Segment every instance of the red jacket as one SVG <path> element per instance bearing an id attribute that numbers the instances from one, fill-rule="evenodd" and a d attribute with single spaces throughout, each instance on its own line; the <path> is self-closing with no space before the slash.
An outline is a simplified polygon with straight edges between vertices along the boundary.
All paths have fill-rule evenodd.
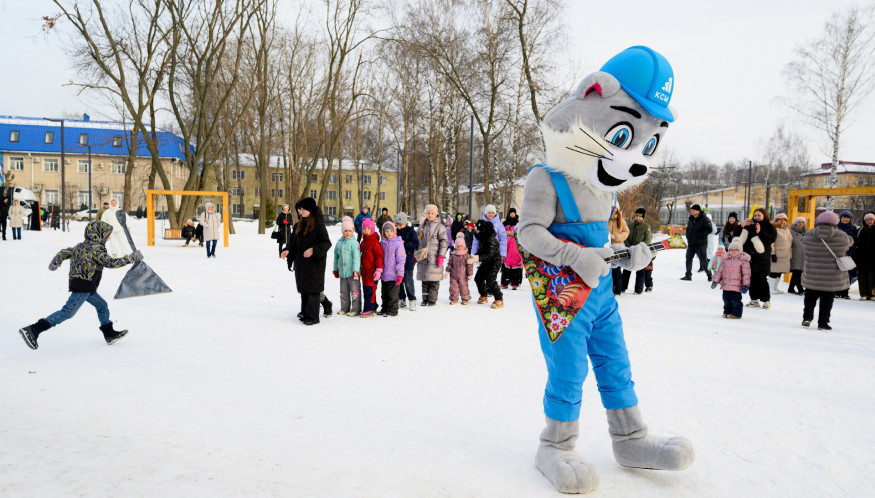
<path id="1" fill-rule="evenodd" d="M 379 235 L 372 233 L 363 237 L 360 244 L 361 254 L 361 274 L 362 285 L 375 287 L 374 276 L 375 270 L 383 268 L 383 252 L 379 240 Z"/>

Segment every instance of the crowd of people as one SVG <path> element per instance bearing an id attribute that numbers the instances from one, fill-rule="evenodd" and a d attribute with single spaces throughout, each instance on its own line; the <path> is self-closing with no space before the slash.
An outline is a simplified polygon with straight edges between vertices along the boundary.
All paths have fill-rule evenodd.
<path id="1" fill-rule="evenodd" d="M 818 308 L 817 325 L 819 330 L 830 330 L 831 312 L 835 298 L 850 299 L 849 289 L 856 280 L 863 302 L 875 299 L 875 212 L 866 212 L 859 227 L 852 223 L 853 215 L 848 209 L 838 214 L 826 210 L 816 217 L 815 226 L 808 228 L 806 218 L 798 217 L 790 224 L 787 214 L 779 213 L 772 222 L 767 211 L 762 208 L 755 209 L 750 218 L 739 220 L 736 212 L 730 213 L 724 227 L 714 228 L 709 215 L 704 214 L 700 206 L 694 203 L 690 208 L 687 232 L 686 273 L 680 280 L 692 280 L 693 258 L 699 258 L 699 272 L 704 272 L 713 289 L 720 285 L 723 292 L 723 318 L 741 319 L 744 308 L 771 309 L 771 296 L 785 293 L 780 288 L 784 275 L 789 274 L 790 280 L 787 292 L 803 296 L 802 325 L 808 327 L 815 321 L 814 311 Z M 709 239 L 718 241 L 718 247 L 712 252 L 708 249 Z M 742 295 L 749 292 L 750 301 L 746 305 L 742 304 Z M 852 260 L 853 264 L 843 262 L 839 259 Z"/>
<path id="2" fill-rule="evenodd" d="M 472 298 L 469 282 L 474 281 L 478 295 L 477 304 L 489 304 L 489 296 L 493 298 L 491 309 L 503 308 L 503 289 L 516 289 L 522 284 L 523 264 L 515 236 L 518 219 L 515 209 L 510 209 L 506 220 L 502 223 L 493 204 L 487 205 L 476 223 L 458 212 L 453 219 L 441 220 L 438 207 L 429 203 L 417 228 L 413 227 L 407 213 L 399 212 L 392 218 L 384 207 L 376 221 L 365 206 L 355 219 L 343 217 L 340 238 L 334 243 L 332 275 L 340 281 L 340 308 L 336 314 L 364 318 L 376 316 L 395 317 L 402 307 L 414 312 L 417 308 L 415 280 L 421 281 L 421 307 L 437 306 L 441 282 L 449 279 L 450 305 L 467 305 Z M 284 205 L 277 219 L 277 228 L 272 235 L 277 240 L 281 258 L 286 259 L 289 270 L 295 272 L 296 287 L 301 297 L 301 310 L 297 317 L 307 326 L 320 323 L 320 304 L 325 317 L 333 313 L 333 303 L 324 295 L 324 278 L 331 242 L 327 233 L 323 215 L 315 200 L 308 197 L 295 204 L 298 222 L 292 223 L 289 205 Z"/>

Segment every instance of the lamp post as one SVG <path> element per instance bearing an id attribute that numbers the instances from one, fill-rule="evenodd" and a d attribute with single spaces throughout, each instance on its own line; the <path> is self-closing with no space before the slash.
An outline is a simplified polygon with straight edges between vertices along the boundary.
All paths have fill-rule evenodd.
<path id="1" fill-rule="evenodd" d="M 92 219 L 92 215 L 91 210 L 93 203 L 92 180 L 92 148 L 87 134 L 81 134 L 79 144 L 82 147 L 86 147 L 88 152 L 88 209 L 87 209 L 89 220 Z"/>
<path id="2" fill-rule="evenodd" d="M 470 116 L 470 120 L 469 157 L 469 185 L 468 208 L 468 217 L 473 219 L 472 210 L 473 182 L 473 142 L 474 120 L 473 112 Z"/>
<path id="3" fill-rule="evenodd" d="M 65 119 L 42 118 L 47 121 L 60 123 L 60 137 L 61 141 L 60 145 L 61 163 L 60 167 L 61 179 L 61 224 L 62 232 L 66 230 L 66 219 L 64 207 L 65 199 L 65 150 L 64 131 Z"/>

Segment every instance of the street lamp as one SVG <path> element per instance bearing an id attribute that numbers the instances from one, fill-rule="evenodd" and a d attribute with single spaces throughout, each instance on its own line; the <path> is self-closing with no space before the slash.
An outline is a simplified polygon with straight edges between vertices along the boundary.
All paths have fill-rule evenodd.
<path id="1" fill-rule="evenodd" d="M 64 207 L 65 199 L 65 151 L 64 130 L 65 120 L 63 119 L 43 118 L 44 120 L 52 122 L 59 122 L 60 126 L 61 144 L 60 142 L 61 166 L 60 170 L 61 176 L 61 224 L 62 232 L 66 230 L 66 219 Z"/>
<path id="2" fill-rule="evenodd" d="M 92 148 L 87 134 L 80 135 L 79 147 L 87 147 L 88 153 L 88 209 L 87 209 L 89 220 L 92 219 L 91 213 L 91 209 L 93 205 L 92 178 Z"/>
<path id="3" fill-rule="evenodd" d="M 473 142 L 474 120 L 473 112 L 470 116 L 470 124 L 469 153 L 469 181 L 468 216 L 469 218 L 473 218 L 472 209 L 473 183 Z"/>

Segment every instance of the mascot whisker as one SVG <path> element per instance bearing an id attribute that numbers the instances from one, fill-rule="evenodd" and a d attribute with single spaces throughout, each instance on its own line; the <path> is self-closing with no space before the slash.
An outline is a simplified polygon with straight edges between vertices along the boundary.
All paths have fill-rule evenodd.
<path id="1" fill-rule="evenodd" d="M 543 400 L 546 422 L 536 454 L 536 466 L 561 493 L 583 493 L 598 489 L 599 471 L 575 452 L 583 385 L 590 361 L 607 418 L 615 459 L 621 465 L 634 468 L 681 471 L 691 465 L 695 457 L 691 442 L 681 437 L 664 438 L 650 435 L 638 407 L 618 306 L 611 288 L 610 265 L 604 260 L 621 247 L 610 246 L 607 222 L 617 207 L 616 194 L 645 180 L 666 131 L 677 115 L 669 105 L 673 88 L 673 72 L 666 58 L 648 47 L 634 46 L 613 57 L 600 70 L 584 78 L 572 95 L 549 112 L 541 125 L 546 151 L 546 163 L 532 168 L 527 176 L 518 232 L 538 318 L 540 344 L 549 372 Z M 611 263 L 634 272 L 648 265 L 653 255 L 645 243 L 628 248 L 631 257 Z"/>

